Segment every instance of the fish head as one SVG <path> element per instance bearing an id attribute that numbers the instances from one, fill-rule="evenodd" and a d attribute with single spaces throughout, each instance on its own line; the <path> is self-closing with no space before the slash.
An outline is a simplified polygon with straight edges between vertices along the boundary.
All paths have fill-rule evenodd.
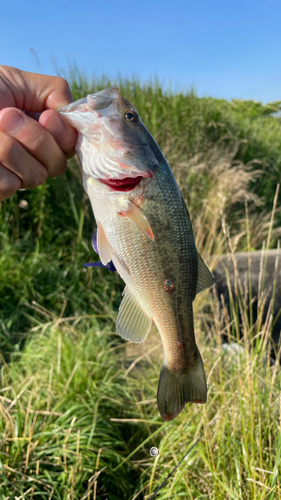
<path id="1" fill-rule="evenodd" d="M 83 98 L 59 110 L 69 122 L 73 126 L 78 130 L 78 139 L 75 149 L 81 161 L 83 172 L 87 177 L 92 177 L 103 182 L 122 187 L 122 181 L 125 179 L 148 178 L 152 176 L 159 165 L 155 155 L 150 146 L 147 131 L 133 105 L 120 95 L 118 87 L 114 86 Z"/>

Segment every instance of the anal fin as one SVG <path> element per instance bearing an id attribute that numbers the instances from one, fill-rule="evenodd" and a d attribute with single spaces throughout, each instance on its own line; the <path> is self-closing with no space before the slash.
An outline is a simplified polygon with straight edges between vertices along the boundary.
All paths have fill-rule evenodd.
<path id="1" fill-rule="evenodd" d="M 119 311 L 116 323 L 116 329 L 118 334 L 124 339 L 134 343 L 140 343 L 144 341 L 151 329 L 152 320 L 147 316 L 131 293 L 125 287 L 124 297 L 119 308 Z"/>

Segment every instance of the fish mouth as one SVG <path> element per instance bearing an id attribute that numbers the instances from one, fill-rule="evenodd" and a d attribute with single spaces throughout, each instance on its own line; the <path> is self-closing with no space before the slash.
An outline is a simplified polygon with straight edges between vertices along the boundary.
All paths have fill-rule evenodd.
<path id="1" fill-rule="evenodd" d="M 134 189 L 141 181 L 143 177 L 144 176 L 139 176 L 135 177 L 126 177 L 122 179 L 99 179 L 100 181 L 101 182 L 111 188 L 111 190 L 116 191 L 130 191 Z"/>

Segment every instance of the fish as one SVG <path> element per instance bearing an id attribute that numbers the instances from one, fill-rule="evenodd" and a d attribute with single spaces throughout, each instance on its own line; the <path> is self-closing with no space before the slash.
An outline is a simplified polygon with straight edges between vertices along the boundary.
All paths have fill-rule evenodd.
<path id="1" fill-rule="evenodd" d="M 82 167 L 83 185 L 90 200 L 97 225 L 97 230 L 93 238 L 93 246 L 100 257 L 100 262 L 87 265 L 100 265 L 117 271 L 125 283 L 122 301 L 117 315 L 116 330 L 123 339 L 136 343 L 142 343 L 149 333 L 153 322 L 156 326 L 163 342 L 164 357 L 159 379 L 157 395 L 158 410 L 163 420 L 173 420 L 188 402 L 205 403 L 207 399 L 207 386 L 203 362 L 195 339 L 193 315 L 193 302 L 197 293 L 213 285 L 213 276 L 196 249 L 189 212 L 173 174 L 161 150 L 143 123 L 135 107 L 122 96 L 117 86 L 113 86 L 76 101 L 59 110 L 68 121 L 79 132 L 75 148 Z"/>

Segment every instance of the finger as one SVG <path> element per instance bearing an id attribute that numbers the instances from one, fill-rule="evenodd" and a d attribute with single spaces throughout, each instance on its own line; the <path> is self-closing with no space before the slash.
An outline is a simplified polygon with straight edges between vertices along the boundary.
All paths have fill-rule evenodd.
<path id="1" fill-rule="evenodd" d="M 44 165 L 31 155 L 28 152 L 16 139 L 0 131 L 0 164 L 20 178 L 21 182 L 21 186 L 18 186 L 17 189 L 22 188 L 27 189 L 36 187 L 44 183 L 48 175 L 48 173 Z M 7 184 L 9 178 L 5 172 L 6 179 L 4 183 L 6 191 L 8 189 Z M 12 191 L 15 188 L 11 187 Z M 15 181 L 12 181 L 13 185 Z"/>
<path id="2" fill-rule="evenodd" d="M 8 134 L 18 141 L 32 156 L 45 166 L 49 176 L 57 176 L 63 173 L 66 169 L 67 163 L 65 155 L 59 147 L 52 135 L 47 132 L 44 127 L 21 111 L 14 108 L 6 108 L 0 112 L 0 131 L 4 132 Z"/>
<path id="3" fill-rule="evenodd" d="M 21 183 L 22 185 L 21 179 L 15 174 L 6 168 L 4 165 L 0 164 L 0 202 L 5 200 L 11 197 L 17 190 L 21 188 Z"/>
<path id="4" fill-rule="evenodd" d="M 67 158 L 71 158 L 75 152 L 74 148 L 77 141 L 77 131 L 72 127 L 69 124 L 61 114 L 53 110 L 47 110 L 41 114 L 39 119 L 39 123 L 52 135 L 62 151 L 67 154 Z"/>
<path id="5" fill-rule="evenodd" d="M 46 109 L 57 109 L 70 103 L 73 99 L 68 83 L 64 78 L 44 75 L 22 71 L 18 69 L 7 66 L 0 66 L 0 109 L 7 107 L 16 107 L 26 111 L 37 112 L 41 112 Z"/>

